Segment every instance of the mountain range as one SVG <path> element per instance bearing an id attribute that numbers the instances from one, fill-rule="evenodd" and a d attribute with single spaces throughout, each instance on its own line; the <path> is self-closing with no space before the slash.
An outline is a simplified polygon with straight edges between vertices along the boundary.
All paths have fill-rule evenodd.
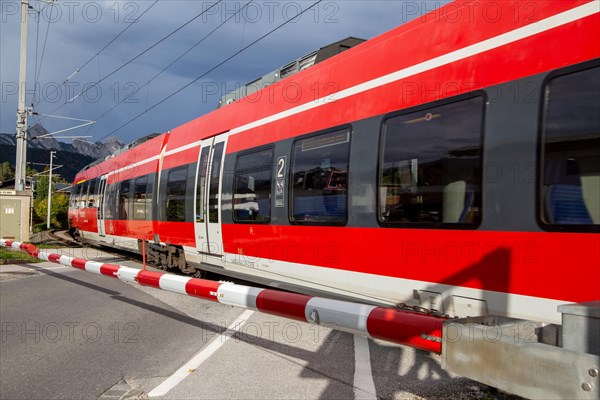
<path id="1" fill-rule="evenodd" d="M 96 159 L 112 154 L 117 150 L 121 148 L 125 145 L 122 141 L 115 137 L 110 137 L 102 142 L 90 142 L 80 139 L 73 139 L 72 143 L 59 142 L 53 137 L 38 138 L 49 133 L 42 125 L 36 124 L 28 129 L 28 149 L 56 150 L 76 153 Z M 16 146 L 16 134 L 0 134 L 0 145 Z"/>
<path id="2" fill-rule="evenodd" d="M 56 157 L 54 162 L 59 165 L 63 165 L 63 167 L 57 171 L 62 177 L 68 181 L 72 181 L 77 173 L 85 166 L 98 159 L 114 153 L 125 145 L 122 141 L 115 137 L 110 137 L 101 142 L 90 142 L 79 139 L 74 139 L 72 143 L 68 143 L 60 142 L 51 137 L 38 138 L 49 133 L 42 125 L 36 124 L 28 129 L 28 136 L 27 161 L 31 163 L 47 164 L 49 161 L 49 150 L 57 150 Z M 0 163 L 9 161 L 14 168 L 16 149 L 16 134 L 0 134 Z M 40 171 L 44 168 L 33 164 L 29 164 L 35 169 Z"/>

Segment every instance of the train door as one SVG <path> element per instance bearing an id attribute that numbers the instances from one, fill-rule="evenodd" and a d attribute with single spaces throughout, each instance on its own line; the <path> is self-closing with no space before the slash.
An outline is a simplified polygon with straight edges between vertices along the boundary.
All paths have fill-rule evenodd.
<path id="1" fill-rule="evenodd" d="M 104 221 L 105 213 L 104 209 L 105 199 L 105 193 L 107 181 L 107 175 L 100 177 L 98 196 L 98 208 L 97 212 L 98 218 L 98 232 L 101 237 L 105 236 L 105 226 Z"/>
<path id="2" fill-rule="evenodd" d="M 217 256 L 222 256 L 223 252 L 221 225 L 221 183 L 225 143 L 226 145 L 227 134 L 222 134 L 203 141 L 201 145 L 201 149 L 197 166 L 196 180 L 195 225 L 196 247 L 199 253 Z"/>

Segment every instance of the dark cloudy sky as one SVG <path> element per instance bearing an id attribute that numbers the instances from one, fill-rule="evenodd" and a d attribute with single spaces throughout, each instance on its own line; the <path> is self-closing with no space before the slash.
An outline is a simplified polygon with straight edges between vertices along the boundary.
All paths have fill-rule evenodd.
<path id="1" fill-rule="evenodd" d="M 163 132 L 213 110 L 221 95 L 327 44 L 349 36 L 371 38 L 439 6 L 444 2 L 391 0 L 383 1 L 323 1 L 312 9 L 160 105 L 119 130 L 122 125 L 209 70 L 247 45 L 311 5 L 314 1 L 254 1 L 244 9 L 245 1 L 223 1 L 166 40 L 114 74 L 106 76 L 216 2 L 198 1 L 161 0 L 153 6 L 154 0 L 134 1 L 58 1 L 53 7 L 36 0 L 30 0 L 30 5 L 41 12 L 30 13 L 27 90 L 27 105 L 33 104 L 37 112 L 98 121 L 95 125 L 64 133 L 70 135 L 92 135 L 91 142 L 112 134 L 128 142 L 152 132 Z M 1 64 L 0 75 L 2 86 L 0 132 L 14 134 L 16 122 L 20 29 L 20 0 L 1 0 L 0 55 Z M 81 123 L 48 117 L 30 117 L 29 125 L 39 121 L 51 132 Z M 203 42 L 144 87 L 148 81 L 240 9 L 242 10 Z M 70 80 L 67 86 L 60 84 L 135 20 L 131 27 Z M 88 90 L 71 102 L 66 102 L 86 89 Z M 36 74 L 38 83 L 33 95 Z"/>

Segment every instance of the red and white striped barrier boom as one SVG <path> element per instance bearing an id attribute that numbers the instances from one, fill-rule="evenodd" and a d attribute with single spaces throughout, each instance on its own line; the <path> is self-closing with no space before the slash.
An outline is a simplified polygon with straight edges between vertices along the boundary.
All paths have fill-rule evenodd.
<path id="1" fill-rule="evenodd" d="M 274 290 L 181 276 L 86 260 L 38 250 L 34 245 L 10 240 L 0 239 L 0 246 L 27 252 L 32 256 L 39 259 L 118 279 L 122 281 L 152 287 L 233 306 L 240 307 L 313 324 L 324 324 L 334 329 L 401 344 L 436 353 L 442 353 L 442 327 L 446 318 L 421 313 L 311 296 Z"/>

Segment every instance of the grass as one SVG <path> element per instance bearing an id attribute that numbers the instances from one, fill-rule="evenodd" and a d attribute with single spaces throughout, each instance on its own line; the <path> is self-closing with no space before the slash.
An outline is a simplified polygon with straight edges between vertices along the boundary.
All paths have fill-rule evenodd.
<path id="1" fill-rule="evenodd" d="M 59 242 L 58 241 L 56 242 L 49 243 L 35 244 L 35 245 L 37 249 L 55 249 L 69 247 L 64 244 L 65 243 Z"/>
<path id="2" fill-rule="evenodd" d="M 32 263 L 38 263 L 43 261 L 32 257 L 28 254 L 24 252 L 20 251 L 10 250 L 4 248 L 0 248 L 0 264 L 8 264 L 16 261 Z"/>

